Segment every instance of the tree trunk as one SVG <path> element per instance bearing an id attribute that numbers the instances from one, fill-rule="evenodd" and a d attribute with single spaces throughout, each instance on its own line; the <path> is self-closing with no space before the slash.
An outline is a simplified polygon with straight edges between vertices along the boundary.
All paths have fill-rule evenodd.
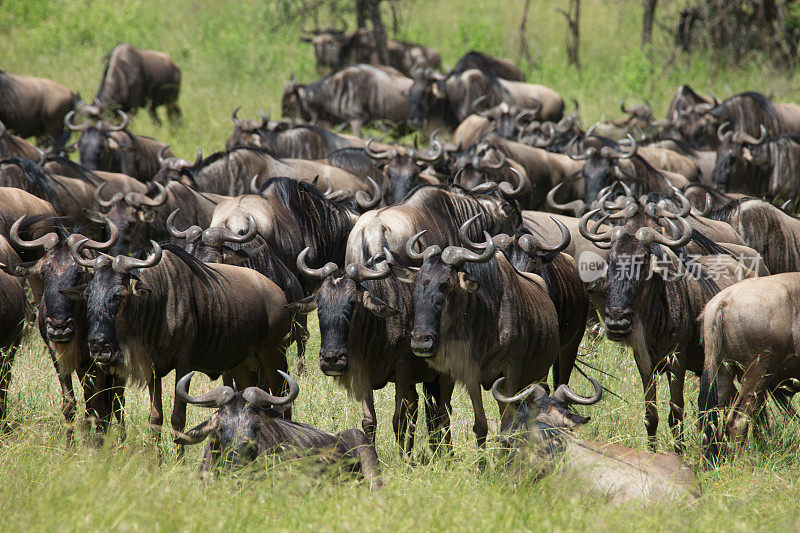
<path id="1" fill-rule="evenodd" d="M 368 17 L 369 7 L 370 0 L 356 0 L 356 6 L 357 28 L 359 29 L 366 28 L 367 21 Z"/>
<path id="2" fill-rule="evenodd" d="M 566 46 L 568 58 L 568 63 L 580 69 L 579 50 L 579 34 L 580 8 L 581 0 L 570 0 L 567 12 L 560 8 L 556 8 L 557 12 L 561 13 L 566 19 L 568 24 L 568 28 L 566 40 Z"/>
<path id="3" fill-rule="evenodd" d="M 521 18 L 519 31 L 520 49 L 520 55 L 526 59 L 529 64 L 533 64 L 533 59 L 529 48 L 526 29 L 530 4 L 530 0 L 523 0 L 523 9 Z"/>
<path id="4" fill-rule="evenodd" d="M 648 44 L 652 42 L 652 32 L 657 0 L 645 0 L 645 8 L 644 13 L 642 34 L 641 43 L 642 49 Z"/>
<path id="5" fill-rule="evenodd" d="M 370 19 L 372 24 L 374 37 L 379 61 L 381 64 L 386 65 L 389 63 L 385 29 L 380 14 L 380 0 L 367 0 L 368 3 Z"/>

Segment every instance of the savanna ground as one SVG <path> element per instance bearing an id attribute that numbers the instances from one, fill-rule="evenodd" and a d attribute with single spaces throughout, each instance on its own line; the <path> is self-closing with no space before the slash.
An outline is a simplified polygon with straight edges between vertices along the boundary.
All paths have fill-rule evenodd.
<path id="1" fill-rule="evenodd" d="M 0 528 L 4 530 L 183 530 L 206 529 L 346 530 L 473 529 L 488 527 L 498 530 L 796 530 L 800 528 L 798 425 L 775 413 L 771 417 L 771 430 L 753 443 L 747 458 L 707 472 L 700 463 L 696 424 L 697 379 L 688 378 L 686 418 L 688 449 L 685 456 L 703 484 L 703 497 L 693 504 L 656 504 L 645 510 L 637 507 L 609 507 L 603 500 L 584 497 L 555 477 L 538 482 L 503 471 L 493 463 L 482 473 L 478 473 L 479 454 L 471 431 L 472 415 L 466 394 L 457 388 L 453 417 L 455 451 L 452 459 L 431 458 L 420 419 L 413 464 L 399 460 L 391 428 L 393 386 L 376 393 L 379 421 L 377 448 L 386 487 L 376 494 L 349 478 L 318 478 L 295 466 L 260 466 L 258 475 L 220 477 L 206 486 L 196 476 L 201 446 L 189 449 L 185 462 L 177 462 L 166 430 L 162 444 L 165 460 L 158 467 L 147 427 L 147 391 L 127 390 L 128 437 L 122 444 L 115 428 L 100 451 L 83 444 L 67 447 L 57 384 L 52 365 L 38 334 L 30 334 L 18 354 L 13 373 L 9 420 L 16 429 L 0 441 Z M 243 115 L 256 115 L 259 106 L 279 112 L 282 85 L 294 72 L 300 82 L 316 79 L 312 50 L 297 41 L 302 22 L 281 25 L 271 1 L 243 0 L 147 2 L 0 0 L 0 69 L 49 77 L 78 90 L 87 101 L 94 95 L 102 69 L 101 59 L 119 40 L 168 52 L 183 67 L 182 124 L 155 128 L 144 112 L 133 119 L 131 130 L 168 141 L 185 158 L 202 145 L 205 154 L 221 149 L 231 127 L 230 110 L 243 103 Z M 641 6 L 635 1 L 585 1 L 582 21 L 581 72 L 565 66 L 563 18 L 552 9 L 561 2 L 533 1 L 528 28 L 536 64 L 522 63 L 529 80 L 552 86 L 566 98 L 579 99 L 584 122 L 617 117 L 620 97 L 648 98 L 662 115 L 673 90 L 683 82 L 722 97 L 748 89 L 760 90 L 783 101 L 800 101 L 797 75 L 773 71 L 757 50 L 734 67 L 721 66 L 701 55 L 670 57 L 671 37 L 656 27 L 654 47 L 639 51 Z M 417 0 L 401 4 L 401 37 L 436 47 L 450 66 L 469 48 L 516 59 L 520 1 L 484 2 L 477 0 Z M 611 391 L 599 405 L 581 410 L 593 418 L 580 435 L 645 449 L 641 384 L 630 351 L 606 341 L 582 346 L 583 360 L 607 374 L 585 367 Z M 320 335 L 313 317 L 308 373 L 300 378 L 301 392 L 294 409 L 296 419 L 333 431 L 360 426 L 361 409 L 316 366 Z M 659 384 L 659 447 L 670 450 L 666 380 Z M 187 428 L 200 422 L 209 411 L 190 406 Z M 173 380 L 169 375 L 164 386 L 166 415 L 171 409 Z M 678 11 L 683 2 L 668 2 L 659 20 Z M 575 373 L 572 387 L 587 393 L 587 382 Z M 218 385 L 196 377 L 192 391 Z M 496 407 L 486 394 L 487 412 L 496 419 Z"/>

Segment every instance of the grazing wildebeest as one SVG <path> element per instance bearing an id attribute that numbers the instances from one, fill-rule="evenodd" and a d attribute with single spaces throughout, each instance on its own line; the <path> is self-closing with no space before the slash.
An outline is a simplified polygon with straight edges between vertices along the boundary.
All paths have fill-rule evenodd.
<path id="1" fill-rule="evenodd" d="M 449 408 L 453 384 L 449 377 L 439 374 L 411 352 L 409 337 L 412 324 L 411 304 L 413 300 L 412 288 L 393 276 L 385 255 L 372 258 L 367 265 L 350 264 L 342 270 L 334 262 L 316 270 L 305 265 L 306 248 L 297 258 L 297 268 L 306 275 L 323 280 L 318 292 L 299 302 L 288 305 L 291 310 L 307 314 L 318 307 L 321 340 L 320 369 L 327 375 L 332 376 L 362 405 L 363 413 L 362 427 L 371 440 L 375 441 L 377 423 L 373 392 L 391 382 L 395 383 L 395 409 L 392 423 L 401 455 L 409 459 L 413 449 L 418 403 L 416 383 L 423 382 L 426 418 L 431 446 L 435 448 L 442 440 L 449 444 Z"/>
<path id="2" fill-rule="evenodd" d="M 107 428 L 113 412 L 120 424 L 123 424 L 124 400 L 124 382 L 93 363 L 89 355 L 86 339 L 87 329 L 85 306 L 69 299 L 59 291 L 85 284 L 88 280 L 86 269 L 74 262 L 69 245 L 84 237 L 79 234 L 71 234 L 59 219 L 44 218 L 53 231 L 33 240 L 26 240 L 19 235 L 20 227 L 28 226 L 32 223 L 23 216 L 15 222 L 10 231 L 12 243 L 22 248 L 44 250 L 41 258 L 30 263 L 0 265 L 3 270 L 14 276 L 27 278 L 38 277 L 43 285 L 43 293 L 38 314 L 38 326 L 53 361 L 60 385 L 62 397 L 62 413 L 67 423 L 67 440 L 71 439 L 77 404 L 74 394 L 71 375 L 75 372 L 83 389 L 86 408 L 86 420 L 89 425 L 95 424 L 98 430 L 103 431 Z M 105 242 L 88 241 L 94 250 L 104 250 L 112 246 L 117 237 L 116 227 L 108 223 L 109 239 Z M 43 217 L 30 217 L 34 221 Z"/>
<path id="3" fill-rule="evenodd" d="M 16 157 L 23 157 L 34 160 L 38 159 L 40 155 L 37 147 L 8 131 L 6 126 L 0 120 L 0 159 Z"/>
<path id="4" fill-rule="evenodd" d="M 703 412 L 704 456 L 712 463 L 719 458 L 717 431 L 726 433 L 733 443 L 735 454 L 740 457 L 746 449 L 750 420 L 757 416 L 764 405 L 768 392 L 782 389 L 792 395 L 800 391 L 798 384 L 800 375 L 800 273 L 785 273 L 756 279 L 745 280 L 722 291 L 709 301 L 701 317 L 701 322 L 705 347 L 705 357 L 699 396 L 699 409 Z M 718 424 L 716 413 L 709 411 L 719 406 L 731 406 L 723 427 L 712 427 Z M 740 374 L 740 385 L 738 393 L 733 384 L 734 374 Z"/>
<path id="5" fill-rule="evenodd" d="M 304 277 L 296 268 L 296 258 L 304 248 L 311 247 L 307 263 L 316 269 L 330 262 L 342 264 L 345 258 L 345 245 L 357 215 L 340 202 L 325 198 L 319 190 L 311 184 L 283 177 L 269 179 L 260 189 L 260 195 L 247 195 L 220 202 L 215 209 L 209 226 L 226 228 L 235 233 L 243 234 L 249 230 L 251 216 L 255 220 L 259 234 L 278 257 L 300 280 L 305 292 L 309 294 L 319 286 L 319 281 Z"/>
<path id="6" fill-rule="evenodd" d="M 419 151 L 416 146 L 416 138 L 414 148 L 402 152 L 394 147 L 380 152 L 374 152 L 371 146 L 374 139 L 369 139 L 364 146 L 364 152 L 375 161 L 375 166 L 385 174 L 389 181 L 388 189 L 384 195 L 385 203 L 389 205 L 397 204 L 405 198 L 411 190 L 420 185 L 428 184 L 427 180 L 420 178 L 420 172 L 428 168 L 429 164 L 438 160 L 443 155 L 443 148 L 441 143 L 434 134 L 431 139 L 432 149 L 427 153 Z"/>
<path id="7" fill-rule="evenodd" d="M 24 75 L 5 72 L 0 69 L 0 119 L 6 127 L 19 136 L 25 138 L 33 136 L 50 139 L 55 149 L 59 149 L 65 145 L 70 132 L 64 129 L 64 117 L 77 106 L 79 96 L 66 87 L 51 80 Z"/>
<path id="8" fill-rule="evenodd" d="M 413 83 L 409 91 L 407 115 L 412 126 L 417 127 L 421 126 L 425 120 L 441 122 L 451 131 L 472 112 L 472 104 L 479 97 L 486 96 L 485 106 L 492 107 L 504 102 L 522 109 L 529 108 L 532 102 L 536 102 L 540 110 L 535 119 L 557 121 L 562 117 L 564 106 L 563 100 L 554 90 L 541 85 L 505 80 L 480 70 L 470 69 L 461 73 L 446 76 L 429 69 L 416 69 L 413 78 Z"/>
<path id="9" fill-rule="evenodd" d="M 139 107 L 147 107 L 154 124 L 161 124 L 157 111 L 157 107 L 164 105 L 171 121 L 180 117 L 181 111 L 177 103 L 181 80 L 181 71 L 175 62 L 165 53 L 135 48 L 128 43 L 120 43 L 115 46 L 106 58 L 106 64 L 94 103 L 102 109 L 109 110 L 119 109 L 125 112 L 135 113 Z"/>
<path id="10" fill-rule="evenodd" d="M 692 208 L 687 198 L 678 195 L 679 204 L 673 199 L 651 193 L 640 202 L 632 198 L 614 213 L 606 211 L 606 202 L 581 217 L 579 228 L 582 235 L 609 250 L 603 313 L 607 338 L 630 345 L 642 380 L 645 397 L 645 424 L 651 449 L 656 449 L 657 418 L 655 372 L 669 373 L 670 405 L 669 424 L 673 432 L 676 451 L 682 452 L 683 389 L 686 369 L 698 374 L 702 371 L 703 356 L 700 330 L 695 320 L 709 300 L 720 290 L 753 273 L 717 246 L 716 254 L 697 257 L 689 256 L 684 248 L 691 241 L 703 240 L 707 247 L 714 248 L 713 244 L 694 232 L 686 218 Z M 602 220 L 621 221 L 621 225 L 602 231 L 586 226 L 597 213 L 603 215 Z"/>
<path id="11" fill-rule="evenodd" d="M 720 142 L 712 178 L 713 184 L 723 193 L 739 193 L 757 197 L 763 197 L 769 200 L 796 200 L 800 194 L 800 136 L 787 134 L 767 137 L 766 128 L 762 126 L 761 134 L 757 139 L 744 132 L 727 130 L 729 123 L 725 123 L 717 130 Z"/>
<path id="12" fill-rule="evenodd" d="M 509 463 L 518 458 L 517 466 L 533 467 L 535 476 L 542 476 L 556 471 L 569 477 L 570 486 L 579 493 L 584 491 L 604 498 L 611 503 L 637 502 L 644 504 L 696 499 L 700 494 L 700 488 L 691 470 L 677 455 L 670 453 L 656 453 L 634 449 L 614 444 L 575 438 L 571 430 L 586 423 L 591 419 L 569 411 L 569 404 L 590 405 L 597 403 L 602 395 L 602 388 L 596 380 L 589 378 L 594 388 L 593 397 L 580 397 L 565 385 L 561 385 L 551 397 L 540 384 L 534 384 L 513 397 L 503 396 L 498 390 L 504 378 L 499 378 L 491 388 L 496 401 L 519 405 L 512 425 L 504 432 L 501 438 Z"/>
<path id="13" fill-rule="evenodd" d="M 560 235 L 560 240 L 554 247 L 539 239 L 524 227 L 518 229 L 516 235 L 498 234 L 493 237 L 496 248 L 503 253 L 511 265 L 519 271 L 537 274 L 544 280 L 558 315 L 560 347 L 558 356 L 553 367 L 554 382 L 556 385 L 568 383 L 585 329 L 589 303 L 585 287 L 579 276 L 575 261 L 570 255 L 561 252 L 571 243 L 571 235 L 568 227 L 555 218 L 550 217 Z M 462 240 L 475 248 L 481 248 L 480 243 L 474 243 L 469 239 L 468 228 L 477 219 L 477 215 L 463 224 L 460 230 Z"/>
<path id="14" fill-rule="evenodd" d="M 460 58 L 453 69 L 450 74 L 460 74 L 469 69 L 477 69 L 491 74 L 499 78 L 512 81 L 525 82 L 525 75 L 519 67 L 509 60 L 501 58 L 489 56 L 473 50 L 466 53 Z"/>
<path id="15" fill-rule="evenodd" d="M 160 159 L 165 151 L 172 155 L 166 144 L 151 138 L 130 133 L 127 129 L 128 119 L 124 112 L 119 111 L 122 121 L 118 126 L 103 120 L 94 121 L 90 120 L 77 125 L 73 122 L 74 112 L 68 113 L 64 120 L 70 130 L 82 132 L 78 142 L 81 164 L 89 170 L 100 170 L 125 174 L 143 182 L 151 181 L 161 168 Z"/>
<path id="16" fill-rule="evenodd" d="M 281 289 L 267 278 L 251 269 L 219 264 L 205 265 L 175 245 L 152 243 L 153 253 L 145 259 L 102 255 L 91 259 L 84 257 L 82 251 L 89 243 L 84 238 L 70 246 L 75 263 L 95 271 L 87 286 L 63 290 L 68 297 L 86 302 L 89 352 L 94 361 L 125 377 L 134 384 L 147 384 L 151 400 L 150 423 L 158 441 L 163 418 L 161 395 L 161 379 L 174 368 L 178 380 L 192 370 L 200 370 L 215 378 L 228 370 L 239 387 L 269 384 L 269 391 L 279 393 L 285 385 L 275 370 L 287 370 L 285 351 L 290 328 L 290 315 L 284 308 L 286 299 Z M 176 397 L 171 418 L 172 429 L 181 432 L 185 425 L 186 403 Z"/>
<path id="17" fill-rule="evenodd" d="M 201 474 L 206 475 L 219 466 L 230 468 L 241 467 L 263 455 L 290 454 L 309 454 L 320 455 L 336 462 L 352 462 L 351 467 L 359 469 L 369 481 L 372 491 L 381 488 L 378 459 L 373 444 L 361 430 L 351 429 L 335 434 L 325 432 L 303 423 L 286 420 L 280 418 L 299 394 L 299 386 L 295 380 L 282 371 L 278 371 L 288 384 L 289 390 L 287 396 L 275 396 L 258 387 L 249 387 L 239 392 L 226 385 L 197 396 L 190 396 L 189 391 L 190 381 L 194 372 L 188 373 L 179 380 L 176 387 L 176 397 L 189 404 L 218 409 L 210 418 L 175 439 L 178 445 L 195 445 L 210 437 L 203 455 L 200 468 Z"/>
<path id="18" fill-rule="evenodd" d="M 505 377 L 510 390 L 516 391 L 525 383 L 544 381 L 559 352 L 559 330 L 556 310 L 542 278 L 535 274 L 519 272 L 510 264 L 502 253 L 495 254 L 495 246 L 488 232 L 484 232 L 485 249 L 479 254 L 458 246 L 430 246 L 420 253 L 413 249 L 422 231 L 406 242 L 406 255 L 422 264 L 421 268 L 412 270 L 393 265 L 406 279 L 413 279 L 414 326 L 411 332 L 411 350 L 441 373 L 448 374 L 457 382 L 465 385 L 471 401 L 475 417 L 473 429 L 479 445 L 484 445 L 488 427 L 481 394 L 481 385 L 487 388 L 500 376 Z M 502 419 L 502 428 L 509 427 L 514 413 L 500 401 L 498 405 Z"/>
<path id="19" fill-rule="evenodd" d="M 360 63 L 377 65 L 383 63 L 379 57 L 375 37 L 372 31 L 361 28 L 352 32 L 347 32 L 332 30 L 314 30 L 314 37 L 302 37 L 301 41 L 313 44 L 317 63 L 317 69 L 322 72 L 329 70 L 335 72 L 348 65 Z M 441 66 L 441 56 L 433 49 L 414 43 L 404 42 L 386 38 L 386 43 L 388 58 L 386 64 L 408 75 L 417 65 L 437 69 Z"/>
<path id="20" fill-rule="evenodd" d="M 399 124 L 408 118 L 409 100 L 407 95 L 412 85 L 412 80 L 393 68 L 360 64 L 344 68 L 313 83 L 306 85 L 297 84 L 293 79 L 284 85 L 282 104 L 282 113 L 284 117 L 297 117 L 310 122 L 323 121 L 333 126 L 346 121 L 355 135 L 359 135 L 362 127 L 372 120 L 383 119 Z"/>

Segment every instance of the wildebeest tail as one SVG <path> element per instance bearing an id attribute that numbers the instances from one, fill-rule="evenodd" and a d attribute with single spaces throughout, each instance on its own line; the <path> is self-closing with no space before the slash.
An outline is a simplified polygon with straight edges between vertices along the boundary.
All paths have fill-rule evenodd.
<path id="1" fill-rule="evenodd" d="M 705 354 L 703 371 L 701 377 L 698 401 L 698 407 L 700 414 L 700 428 L 703 440 L 703 453 L 706 460 L 712 464 L 716 463 L 719 457 L 719 402 L 717 386 L 717 374 L 720 368 L 721 360 L 723 325 L 722 312 L 726 303 L 724 299 L 714 299 L 709 302 L 699 320 L 703 336 L 704 350 Z"/>

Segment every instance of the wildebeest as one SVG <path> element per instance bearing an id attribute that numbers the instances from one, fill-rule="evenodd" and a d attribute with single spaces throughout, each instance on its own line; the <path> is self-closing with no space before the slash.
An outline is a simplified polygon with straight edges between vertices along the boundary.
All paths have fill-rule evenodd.
<path id="1" fill-rule="evenodd" d="M 23 157 L 34 160 L 38 158 L 40 154 L 37 147 L 8 131 L 6 126 L 0 120 L 0 159 L 4 159 L 14 157 Z"/>
<path id="2" fill-rule="evenodd" d="M 525 75 L 519 67 L 509 60 L 501 58 L 489 56 L 473 50 L 463 55 L 458 61 L 450 74 L 460 74 L 465 71 L 471 69 L 477 69 L 491 74 L 499 78 L 512 81 L 525 82 Z"/>
<path id="3" fill-rule="evenodd" d="M 25 138 L 33 136 L 50 139 L 56 149 L 63 147 L 69 136 L 69 131 L 64 129 L 64 117 L 78 105 L 79 97 L 67 87 L 48 79 L 10 73 L 0 70 L 0 120 L 6 127 L 19 136 Z"/>
<path id="4" fill-rule="evenodd" d="M 241 467 L 265 454 L 309 454 L 320 455 L 336 462 L 353 462 L 352 467 L 359 469 L 368 480 L 372 490 L 381 488 L 378 459 L 373 444 L 361 430 L 351 429 L 335 434 L 325 432 L 303 423 L 286 420 L 280 418 L 299 394 L 299 384 L 286 373 L 279 371 L 288 384 L 289 390 L 287 396 L 277 397 L 258 387 L 249 387 L 239 392 L 225 385 L 196 397 L 189 395 L 190 380 L 195 372 L 188 373 L 179 380 L 176 387 L 176 397 L 185 403 L 218 409 L 210 418 L 175 439 L 178 445 L 193 445 L 209 438 L 201 463 L 201 474 L 208 474 L 215 468 L 221 466 L 230 468 Z"/>
<path id="5" fill-rule="evenodd" d="M 94 103 L 102 109 L 112 111 L 116 109 L 126 112 L 135 113 L 139 107 L 147 107 L 153 121 L 157 124 L 161 123 L 157 113 L 157 107 L 165 105 L 170 120 L 179 119 L 181 112 L 177 102 L 180 90 L 181 76 L 180 68 L 167 54 L 155 51 L 138 49 L 127 43 L 118 43 L 106 57 L 106 64 Z"/>
<path id="6" fill-rule="evenodd" d="M 500 402 L 519 405 L 512 425 L 503 433 L 501 440 L 510 461 L 516 460 L 517 465 L 535 469 L 533 474 L 539 476 L 558 471 L 569 479 L 569 485 L 579 493 L 586 492 L 602 497 L 613 503 L 639 502 L 645 504 L 696 498 L 700 493 L 700 488 L 688 466 L 676 454 L 641 451 L 619 445 L 576 438 L 571 432 L 591 419 L 569 411 L 569 404 L 591 405 L 599 401 L 603 390 L 596 380 L 589 378 L 594 388 L 593 397 L 580 397 L 565 385 L 561 385 L 551 397 L 540 384 L 535 384 L 512 397 L 503 396 L 498 390 L 504 378 L 499 378 L 492 387 L 493 397 Z"/>
<path id="7" fill-rule="evenodd" d="M 603 313 L 606 335 L 611 340 L 622 342 L 632 347 L 645 395 L 645 424 L 651 449 L 656 448 L 657 417 L 655 372 L 669 373 L 670 403 L 669 424 L 674 433 L 676 451 L 682 451 L 683 390 L 686 369 L 698 374 L 702 371 L 703 356 L 700 331 L 695 320 L 709 300 L 720 290 L 753 273 L 720 248 L 693 231 L 686 217 L 692 208 L 687 198 L 680 196 L 673 198 L 652 194 L 639 201 L 632 198 L 614 212 L 605 211 L 605 203 L 582 216 L 579 227 L 582 235 L 609 250 Z M 684 248 L 691 241 L 699 239 L 714 254 L 698 257 L 689 257 Z M 609 227 L 605 232 L 587 228 L 589 221 L 598 213 L 603 215 L 602 220 L 621 221 L 622 225 Z"/>
<path id="8" fill-rule="evenodd" d="M 82 132 L 78 142 L 81 164 L 89 170 L 100 170 L 125 174 L 143 182 L 151 181 L 161 168 L 159 156 L 164 156 L 164 151 L 171 155 L 166 144 L 151 138 L 132 134 L 127 130 L 128 118 L 123 111 L 119 111 L 123 121 L 118 125 L 102 120 L 95 121 L 89 120 L 76 125 L 73 121 L 75 115 L 72 111 L 63 119 L 70 130 Z"/>
<path id="9" fill-rule="evenodd" d="M 293 79 L 284 85 L 282 104 L 282 113 L 284 117 L 298 117 L 311 122 L 323 121 L 332 125 L 348 122 L 354 134 L 359 135 L 361 128 L 372 120 L 383 119 L 398 123 L 406 120 L 408 116 L 408 92 L 413 84 L 412 80 L 391 67 L 387 67 L 358 64 L 344 68 L 313 83 L 306 85 L 297 84 Z"/>
<path id="10" fill-rule="evenodd" d="M 726 130 L 729 123 L 720 126 L 718 133 L 720 144 L 712 177 L 713 184 L 723 192 L 742 193 L 750 196 L 763 197 L 769 200 L 796 200 L 800 194 L 800 136 L 785 134 L 767 137 L 766 128 L 762 127 L 760 136 L 755 138 L 744 132 Z"/>
<path id="11" fill-rule="evenodd" d="M 297 258 L 297 268 L 306 275 L 324 280 L 318 292 L 299 302 L 288 305 L 292 311 L 307 313 L 318 307 L 321 340 L 320 365 L 322 372 L 333 377 L 363 406 L 362 427 L 371 440 L 375 441 L 377 423 L 373 392 L 391 382 L 395 383 L 395 409 L 392 423 L 402 457 L 408 458 L 412 454 L 418 406 L 416 383 L 423 382 L 426 417 L 431 445 L 435 448 L 442 440 L 449 444 L 449 408 L 453 384 L 449 377 L 439 374 L 411 352 L 409 337 L 412 325 L 412 288 L 393 276 L 385 254 L 371 259 L 367 265 L 348 264 L 343 270 L 332 262 L 321 268 L 311 269 L 305 263 L 307 248 Z"/>
<path id="12" fill-rule="evenodd" d="M 414 74 L 413 83 L 409 91 L 407 112 L 411 125 L 417 127 L 421 126 L 424 120 L 441 122 L 449 129 L 453 129 L 472 112 L 472 104 L 478 97 L 487 96 L 485 105 L 492 107 L 504 102 L 522 109 L 530 107 L 533 101 L 541 108 L 536 119 L 558 121 L 562 117 L 564 106 L 563 100 L 554 90 L 541 85 L 505 80 L 480 70 L 470 69 L 458 74 L 444 76 L 430 69 L 417 69 Z"/>
<path id="13" fill-rule="evenodd" d="M 747 436 L 750 422 L 764 405 L 767 392 L 781 388 L 792 394 L 799 392 L 798 381 L 800 377 L 800 304 L 800 273 L 785 273 L 756 279 L 745 280 L 722 291 L 709 301 L 701 317 L 701 321 L 705 347 L 705 360 L 701 380 L 699 407 L 703 413 L 705 457 L 712 462 L 718 458 L 717 431 L 724 431 L 733 442 L 736 456 L 740 456 L 747 448 Z M 729 406 L 730 410 L 722 427 L 713 428 L 717 413 L 708 412 L 719 406 Z M 733 375 L 741 373 L 738 393 L 733 384 Z"/>
<path id="14" fill-rule="evenodd" d="M 13 362 L 23 335 L 27 303 L 24 291 L 21 285 L 15 278 L 3 271 L 0 275 L 0 347 L 3 351 L 0 351 L 0 420 L 2 424 L 0 432 L 5 432 L 10 428 L 6 417 L 8 393 L 11 382 Z"/>
<path id="15" fill-rule="evenodd" d="M 414 326 L 411 332 L 411 350 L 438 371 L 452 376 L 455 381 L 466 386 L 475 416 L 473 430 L 480 446 L 484 445 L 488 428 L 480 390 L 482 385 L 487 388 L 500 376 L 505 377 L 509 389 L 516 391 L 525 383 L 544 381 L 557 356 L 559 348 L 558 317 L 544 281 L 536 274 L 517 272 L 502 254 L 495 254 L 495 246 L 488 232 L 484 232 L 485 249 L 479 254 L 458 246 L 430 246 L 421 253 L 414 250 L 414 244 L 423 232 L 419 232 L 406 243 L 406 254 L 413 260 L 422 261 L 422 266 L 414 270 L 393 265 L 405 279 L 413 279 Z M 509 427 L 514 413 L 500 401 L 498 405 L 502 419 L 502 428 Z"/>
<path id="16" fill-rule="evenodd" d="M 216 378 L 228 370 L 240 388 L 268 383 L 270 392 L 277 393 L 283 389 L 285 383 L 275 370 L 286 370 L 285 348 L 290 328 L 290 315 L 284 308 L 286 299 L 281 289 L 267 278 L 251 269 L 219 264 L 205 265 L 176 246 L 152 242 L 153 253 L 145 259 L 103 255 L 90 259 L 82 256 L 88 240 L 83 239 L 70 246 L 75 263 L 95 271 L 86 287 L 76 287 L 61 291 L 68 297 L 86 302 L 89 352 L 94 361 L 127 378 L 134 384 L 147 384 L 151 400 L 150 423 L 158 440 L 163 418 L 161 400 L 161 379 L 174 368 L 178 380 L 192 370 L 200 370 Z M 176 397 L 171 418 L 172 429 L 180 432 L 184 429 L 186 404 Z M 260 377 L 252 369 L 260 369 Z"/>
<path id="17" fill-rule="evenodd" d="M 124 382 L 95 365 L 89 356 L 86 340 L 87 328 L 85 306 L 69 299 L 59 291 L 85 284 L 88 280 L 88 275 L 84 268 L 75 262 L 70 251 L 70 245 L 84 237 L 79 234 L 71 234 L 60 220 L 44 217 L 51 231 L 36 239 L 28 240 L 21 237 L 19 233 L 21 226 L 30 226 L 31 222 L 23 216 L 14 223 L 10 232 L 12 242 L 22 248 L 44 250 L 41 258 L 30 263 L 1 265 L 1 269 L 14 276 L 28 278 L 35 277 L 40 279 L 44 289 L 38 312 L 38 328 L 52 358 L 61 389 L 62 399 L 62 413 L 67 423 L 67 439 L 71 438 L 77 405 L 72 384 L 72 372 L 76 373 L 84 393 L 87 423 L 94 424 L 102 431 L 107 428 L 113 413 L 121 425 L 123 421 L 124 403 Z M 117 235 L 116 227 L 108 223 L 109 238 L 106 242 L 88 241 L 95 250 L 103 250 L 113 245 Z M 43 217 L 31 217 L 34 221 Z"/>
<path id="18" fill-rule="evenodd" d="M 416 146 L 416 138 L 414 148 L 402 152 L 394 148 L 375 153 L 371 147 L 373 139 L 369 139 L 364 146 L 364 152 L 375 161 L 375 166 L 385 173 L 389 181 L 388 189 L 384 195 L 385 203 L 389 205 L 396 204 L 403 200 L 414 187 L 428 183 L 428 181 L 420 178 L 420 173 L 443 155 L 442 143 L 433 135 L 431 139 L 432 149 L 427 153 L 419 151 Z"/>
<path id="19" fill-rule="evenodd" d="M 313 37 L 302 37 L 301 41 L 313 44 L 317 63 L 317 69 L 321 71 L 328 69 L 333 72 L 352 64 L 362 63 L 367 64 L 380 64 L 374 32 L 362 28 L 352 32 L 346 32 L 330 30 L 324 31 L 316 30 Z M 434 50 L 419 44 L 387 39 L 386 43 L 388 58 L 386 64 L 408 75 L 415 66 L 422 66 L 436 69 L 440 67 L 441 61 L 440 55 Z"/>

